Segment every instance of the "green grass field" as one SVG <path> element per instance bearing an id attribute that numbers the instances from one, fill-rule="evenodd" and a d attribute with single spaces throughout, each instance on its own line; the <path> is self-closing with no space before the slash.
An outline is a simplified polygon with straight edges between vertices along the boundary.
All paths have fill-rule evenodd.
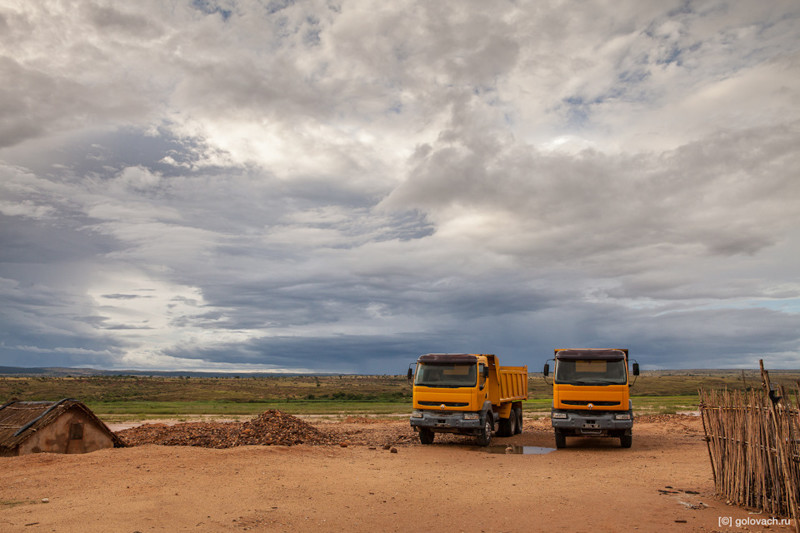
<path id="1" fill-rule="evenodd" d="M 86 403 L 92 410 L 107 419 L 120 421 L 125 420 L 133 420 L 145 417 L 150 418 L 196 417 L 200 415 L 211 415 L 222 418 L 249 418 L 270 409 L 277 409 L 293 415 L 362 416 L 371 415 L 390 415 L 411 413 L 410 401 L 392 402 L 353 400 L 345 401 L 326 401 L 292 400 L 290 401 L 250 402 L 245 403 L 208 401 L 182 402 L 175 401 L 167 402 L 110 402 Z"/>
<path id="2" fill-rule="evenodd" d="M 149 418 L 189 418 L 204 415 L 227 418 L 251 417 L 268 409 L 278 409 L 291 414 L 307 415 L 312 414 L 331 416 L 402 415 L 411 411 L 411 388 L 404 376 L 298 376 L 210 378 L 118 376 L 66 377 L 0 377 L 0 405 L 13 398 L 24 400 L 57 400 L 68 397 L 81 400 L 107 421 Z M 756 372 L 698 370 L 646 372 L 638 378 L 632 390 L 635 411 L 641 414 L 693 411 L 698 409 L 697 389 L 742 389 L 761 386 Z M 539 374 L 532 374 L 529 380 L 529 398 L 524 408 L 528 415 L 545 415 L 550 411 L 551 387 Z M 794 386 L 800 379 L 800 372 L 771 372 L 772 382 Z"/>

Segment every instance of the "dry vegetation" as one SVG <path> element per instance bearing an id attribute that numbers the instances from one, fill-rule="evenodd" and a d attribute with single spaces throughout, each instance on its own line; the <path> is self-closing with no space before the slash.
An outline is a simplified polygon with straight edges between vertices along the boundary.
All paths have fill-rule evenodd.
<path id="1" fill-rule="evenodd" d="M 0 398 L 16 397 L 20 399 L 63 398 L 77 395 L 87 402 L 136 401 L 166 402 L 179 401 L 257 402 L 288 400 L 395 400 L 410 396 L 410 389 L 405 378 L 397 376 L 284 376 L 251 378 L 242 376 L 219 378 L 124 376 L 82 376 L 78 377 L 0 377 Z"/>
<path id="2" fill-rule="evenodd" d="M 251 377 L 243 376 L 218 378 L 126 376 L 32 377 L 0 376 L 0 398 L 17 397 L 24 400 L 44 397 L 59 398 L 77 395 L 90 402 L 130 400 L 135 401 L 219 401 L 252 402 L 276 400 L 364 400 L 385 401 L 410 398 L 410 387 L 405 376 L 393 375 L 368 376 L 364 375 Z M 696 394 L 699 388 L 740 390 L 761 385 L 757 371 L 721 370 L 684 370 L 680 371 L 647 371 L 637 378 L 634 390 L 635 396 L 667 396 Z M 539 374 L 530 369 L 529 390 L 532 399 L 549 397 L 552 389 Z M 789 385 L 800 382 L 800 371 L 774 371 L 770 371 L 774 383 Z"/>
<path id="3" fill-rule="evenodd" d="M 243 375 L 223 378 L 190 377 L 106 376 L 34 377 L 0 377 L 0 403 L 13 398 L 24 400 L 56 400 L 69 397 L 81 400 L 99 414 L 124 418 L 137 415 L 174 417 L 209 414 L 226 417 L 251 416 L 273 408 L 294 414 L 387 414 L 407 412 L 411 401 L 411 389 L 405 377 L 396 375 L 365 376 L 359 375 L 250 377 Z M 718 370 L 682 371 L 649 371 L 638 377 L 632 390 L 635 406 L 642 413 L 672 413 L 696 409 L 698 388 L 741 390 L 761 386 L 756 371 Z M 525 406 L 528 413 L 545 413 L 549 408 L 552 387 L 532 368 L 529 383 L 530 399 Z M 794 384 L 800 380 L 800 371 L 772 371 L 773 380 L 779 384 Z"/>

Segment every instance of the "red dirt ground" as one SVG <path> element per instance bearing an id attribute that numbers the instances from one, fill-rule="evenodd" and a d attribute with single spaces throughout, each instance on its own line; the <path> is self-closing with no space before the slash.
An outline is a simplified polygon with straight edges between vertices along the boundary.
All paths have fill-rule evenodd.
<path id="1" fill-rule="evenodd" d="M 715 496 L 709 458 L 699 417 L 660 416 L 637 418 L 632 449 L 619 449 L 618 441 L 600 439 L 568 440 L 569 448 L 541 455 L 504 454 L 507 445 L 554 447 L 549 420 L 526 420 L 523 435 L 493 440 L 502 453 L 487 453 L 467 437 L 444 436 L 428 447 L 418 443 L 406 420 L 389 423 L 357 418 L 339 422 L 313 421 L 313 426 L 331 437 L 334 444 L 279 446 L 248 445 L 222 449 L 151 444 L 79 455 L 42 454 L 0 459 L 0 532 L 68 531 L 96 532 L 197 531 L 346 531 L 350 532 L 415 531 L 521 532 L 534 531 L 614 532 L 621 531 L 794 531 L 790 527 L 735 526 L 736 520 L 769 518 L 725 503 Z M 733 525 L 720 527 L 729 518 Z"/>

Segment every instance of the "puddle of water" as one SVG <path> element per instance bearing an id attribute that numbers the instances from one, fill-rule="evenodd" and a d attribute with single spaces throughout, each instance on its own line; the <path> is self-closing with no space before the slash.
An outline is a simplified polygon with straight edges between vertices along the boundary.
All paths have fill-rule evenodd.
<path id="1" fill-rule="evenodd" d="M 495 445 L 484 448 L 477 448 L 480 450 L 496 454 L 511 454 L 534 455 L 541 455 L 549 453 L 556 450 L 555 448 L 532 446 L 508 445 Z"/>

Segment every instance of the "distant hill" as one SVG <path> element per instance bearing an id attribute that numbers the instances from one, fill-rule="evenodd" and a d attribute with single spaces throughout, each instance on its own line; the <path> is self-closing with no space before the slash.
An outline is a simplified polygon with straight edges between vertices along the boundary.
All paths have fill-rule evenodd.
<path id="1" fill-rule="evenodd" d="M 47 367 L 22 367 L 0 366 L 0 376 L 53 377 L 120 376 L 187 377 L 210 378 L 300 376 L 326 376 L 349 375 L 338 373 L 294 373 L 272 372 L 217 372 L 183 371 L 127 370 L 105 370 L 89 368 Z M 747 378 L 760 376 L 758 369 L 659 369 L 642 371 L 642 376 L 691 376 L 702 377 L 706 376 L 727 377 L 740 376 L 744 373 Z M 774 369 L 766 368 L 772 374 L 797 374 L 800 370 Z M 542 375 L 538 372 L 530 370 L 529 375 L 532 379 Z"/>
<path id="2" fill-rule="evenodd" d="M 204 377 L 208 378 L 223 377 L 263 377 L 286 376 L 316 376 L 341 375 L 334 373 L 315 373 L 309 374 L 274 372 L 214 372 L 180 371 L 129 370 L 104 370 L 89 368 L 43 367 L 20 367 L 0 366 L 0 376 L 11 377 L 15 376 L 24 377 L 65 377 L 70 376 L 74 377 L 97 376 L 148 376 L 171 377 Z"/>

